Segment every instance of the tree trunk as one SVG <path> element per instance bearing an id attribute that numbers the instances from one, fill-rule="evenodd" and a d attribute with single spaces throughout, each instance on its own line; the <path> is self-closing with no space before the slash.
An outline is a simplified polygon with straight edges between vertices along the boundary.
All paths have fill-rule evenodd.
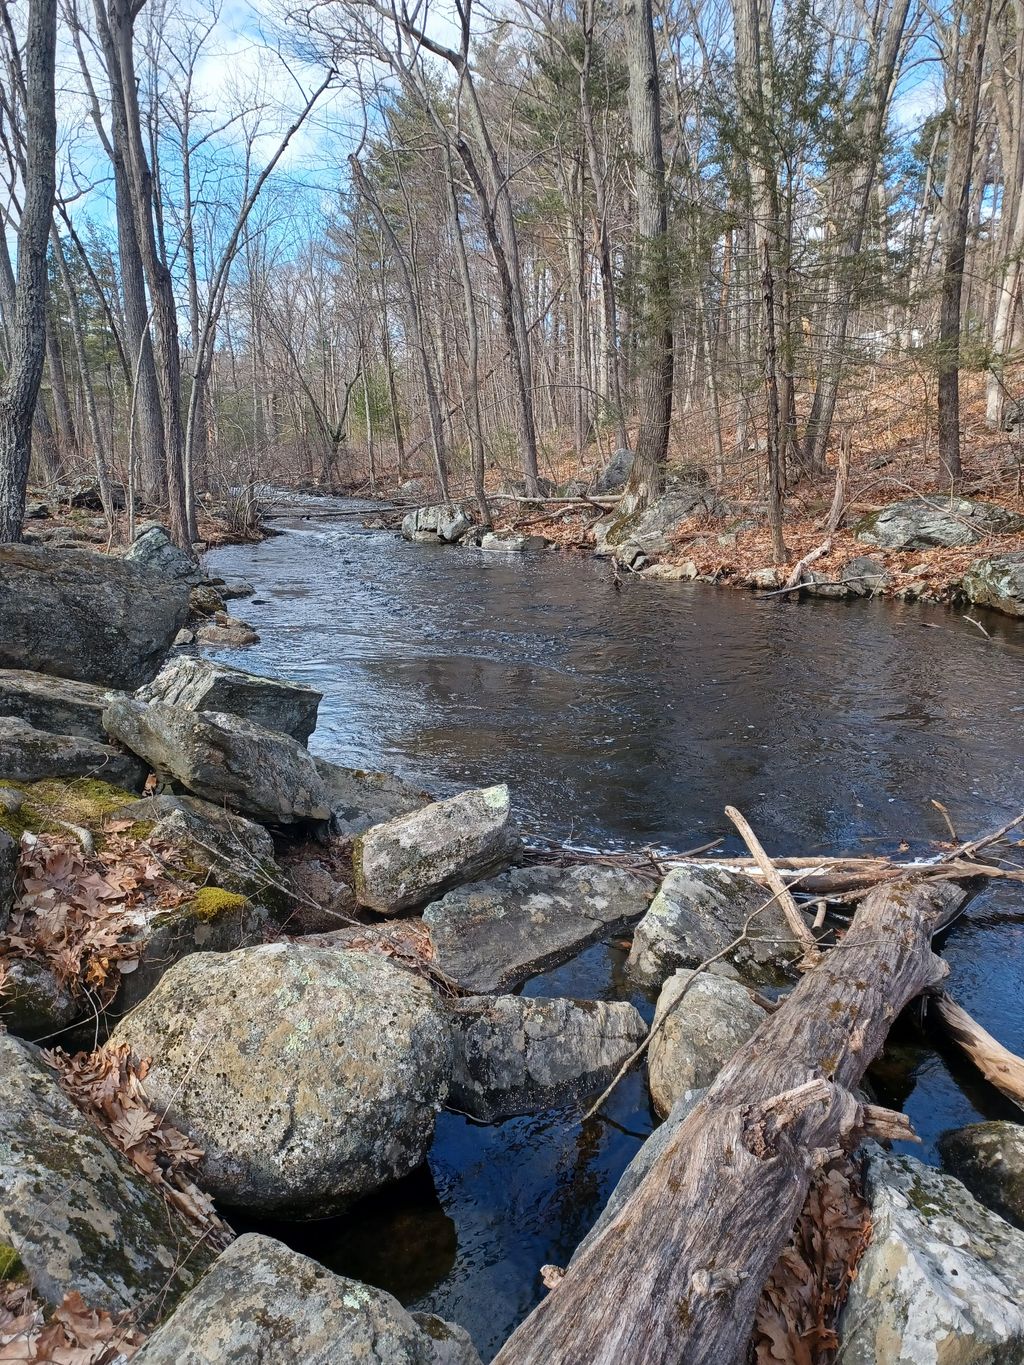
<path id="1" fill-rule="evenodd" d="M 24 517 L 26 488 L 31 454 L 31 432 L 45 356 L 46 334 L 47 246 L 51 224 L 55 184 L 56 126 L 54 85 L 57 0 L 29 0 L 25 52 L 26 100 L 25 119 L 27 143 L 24 202 L 19 227 L 15 309 L 10 328 L 10 364 L 0 392 L 0 542 L 19 541 Z"/>
<path id="2" fill-rule="evenodd" d="M 636 250 L 640 285 L 635 324 L 639 342 L 638 429 L 634 461 L 624 499 L 633 510 L 646 506 L 663 489 L 672 409 L 674 361 L 671 282 L 668 245 L 667 189 L 661 127 L 660 96 L 655 51 L 651 0 L 624 0 L 623 13 L 626 61 L 629 73 L 629 106 L 636 181 Z"/>
<path id="3" fill-rule="evenodd" d="M 893 1019 L 914 996 L 941 980 L 946 966 L 931 953 L 931 937 L 948 908 L 949 883 L 903 884 L 874 890 L 862 903 L 841 945 L 827 954 L 729 1062 L 698 1105 L 679 1126 L 637 1190 L 498 1353 L 493 1365 L 718 1365 L 743 1358 L 760 1292 L 800 1213 L 816 1163 L 838 1146 L 850 1147 L 861 1135 L 893 1130 L 899 1117 L 858 1103 L 851 1092 L 882 1045 Z"/>

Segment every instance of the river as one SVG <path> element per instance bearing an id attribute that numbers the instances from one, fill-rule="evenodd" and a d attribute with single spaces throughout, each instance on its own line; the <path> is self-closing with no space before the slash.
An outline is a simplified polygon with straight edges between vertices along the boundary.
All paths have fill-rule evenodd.
<path id="1" fill-rule="evenodd" d="M 729 832 L 723 806 L 738 805 L 773 854 L 877 853 L 949 837 L 933 798 L 945 803 L 963 838 L 1009 820 L 1024 804 L 1024 627 L 998 617 L 982 618 L 991 639 L 954 612 L 887 602 L 803 602 L 630 577 L 617 591 L 604 564 L 549 552 L 518 556 L 406 544 L 392 533 L 363 530 L 357 518 L 324 519 L 333 504 L 322 499 L 275 522 L 284 533 L 257 544 L 220 548 L 206 556 L 210 571 L 254 582 L 257 598 L 237 605 L 262 637 L 259 646 L 217 656 L 242 668 L 310 683 L 325 694 L 311 749 L 348 766 L 389 770 L 444 793 L 507 780 L 526 830 L 596 846 L 689 848 Z M 642 1077 L 632 1077 L 617 1090 L 606 1117 L 582 1127 L 563 1111 L 486 1126 L 447 1112 L 440 1117 L 428 1169 L 335 1221 L 268 1229 L 337 1270 L 387 1287 L 409 1306 L 437 1312 L 467 1326 L 485 1360 L 538 1299 L 542 1263 L 564 1265 L 652 1124 Z M 1008 1047 L 1024 1053 L 1024 893 L 1004 886 L 983 891 L 946 939 L 951 993 Z M 871 1073 L 880 1100 L 905 1109 L 923 1141 L 914 1154 L 934 1161 L 934 1138 L 945 1128 L 985 1118 L 1020 1117 L 994 1093 L 905 1024 Z M 620 947 L 600 945 L 526 985 L 527 994 L 630 999 L 650 1018 L 651 1002 L 630 992 Z"/>

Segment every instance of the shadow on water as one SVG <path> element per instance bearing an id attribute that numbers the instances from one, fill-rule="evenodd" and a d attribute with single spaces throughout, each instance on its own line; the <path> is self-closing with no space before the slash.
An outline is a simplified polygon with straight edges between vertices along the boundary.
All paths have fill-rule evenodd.
<path id="1" fill-rule="evenodd" d="M 883 602 L 792 603 L 690 585 L 631 580 L 616 594 L 603 564 L 547 554 L 516 557 L 411 545 L 348 520 L 304 522 L 299 514 L 281 523 L 290 533 L 253 546 L 226 547 L 207 557 L 212 570 L 257 583 L 259 600 L 238 605 L 262 636 L 260 646 L 224 657 L 241 667 L 309 682 L 325 694 L 311 748 L 344 764 L 390 770 L 442 792 L 507 779 L 527 828 L 595 844 L 690 847 L 729 832 L 722 807 L 737 804 L 774 853 L 883 852 L 948 837 L 932 797 L 946 803 L 964 836 L 999 825 L 1021 808 L 1024 633 L 1016 623 L 985 617 L 991 641 L 951 612 Z M 540 1296 L 539 1266 L 565 1263 L 652 1125 L 642 1074 L 619 1086 L 606 1121 L 579 1126 L 573 1112 L 555 1111 L 486 1127 L 442 1113 L 428 1162 L 437 1201 L 419 1176 L 328 1224 L 284 1227 L 280 1235 L 340 1271 L 385 1285 L 411 1306 L 437 1311 L 467 1326 L 486 1359 Z M 1008 1047 L 1024 1051 L 1024 901 L 1018 888 L 986 888 L 946 939 L 951 992 Z M 935 1137 L 946 1127 L 1005 1114 L 999 1097 L 905 1021 L 872 1076 L 881 1099 L 904 1105 L 923 1141 L 914 1153 L 933 1161 Z M 620 949 L 600 944 L 527 984 L 527 994 L 632 999 Z"/>

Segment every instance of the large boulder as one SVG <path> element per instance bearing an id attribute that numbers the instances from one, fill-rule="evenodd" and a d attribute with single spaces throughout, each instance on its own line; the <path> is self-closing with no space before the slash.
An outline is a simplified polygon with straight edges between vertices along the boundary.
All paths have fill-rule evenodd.
<path id="1" fill-rule="evenodd" d="M 53 734 L 36 728 L 20 718 L 0 715 L 0 780 L 30 783 L 49 778 L 93 777 L 128 789 L 141 789 L 149 769 L 133 754 L 79 735 Z"/>
<path id="2" fill-rule="evenodd" d="M 943 1166 L 964 1183 L 977 1200 L 1024 1230 L 1024 1125 L 1014 1122 L 998 1121 L 971 1125 L 941 1134 L 938 1144 Z"/>
<path id="3" fill-rule="evenodd" d="M 255 1213 L 314 1218 L 337 1212 L 362 1195 L 410 1172 L 424 1159 L 432 1138 L 436 1112 L 446 1098 L 451 1062 L 451 1037 L 447 1019 L 426 982 L 373 953 L 328 951 L 278 943 L 226 953 L 199 953 L 172 966 L 149 997 L 114 1029 L 111 1040 L 128 1044 L 136 1056 L 153 1058 L 145 1081 L 151 1104 L 206 1152 L 196 1177 L 201 1186 L 223 1202 Z"/>
<path id="4" fill-rule="evenodd" d="M 865 556 L 856 556 L 838 570 L 810 570 L 805 572 L 802 582 L 803 591 L 812 596 L 831 598 L 865 597 L 884 592 L 891 584 L 891 577 L 880 560 Z"/>
<path id="5" fill-rule="evenodd" d="M 452 1003 L 454 1060 L 449 1100 L 452 1107 L 479 1120 L 490 1121 L 574 1103 L 609 1081 L 646 1034 L 646 1025 L 635 1007 L 625 1002 L 609 1003 L 564 999 L 536 999 L 509 995 L 494 997 L 469 997 Z"/>
<path id="6" fill-rule="evenodd" d="M 107 699 L 107 689 L 93 684 L 25 670 L 0 669 L 0 714 L 20 718 L 36 728 L 58 734 L 75 735 L 102 741 L 106 739 L 101 716 Z"/>
<path id="7" fill-rule="evenodd" d="M 276 906 L 283 895 L 284 875 L 276 863 L 273 839 L 262 826 L 226 808 L 192 796 L 163 794 L 138 800 L 120 812 L 123 817 L 134 821 L 153 822 L 149 837 L 187 851 L 190 862 L 208 873 L 205 881 L 252 899 Z"/>
<path id="8" fill-rule="evenodd" d="M 137 1365 L 313 1365 L 477 1365 L 480 1359 L 463 1329 L 430 1315 L 411 1315 L 388 1293 L 336 1274 L 272 1238 L 250 1233 L 239 1238 L 221 1254 L 210 1271 L 133 1358 Z"/>
<path id="9" fill-rule="evenodd" d="M 647 986 L 659 986 L 675 967 L 694 968 L 729 948 L 725 959 L 740 977 L 753 983 L 779 984 L 788 979 L 802 951 L 776 901 L 764 908 L 771 895 L 747 875 L 707 867 L 680 866 L 668 873 L 644 918 L 638 923 L 629 957 L 630 974 Z M 742 939 L 733 949 L 728 946 Z"/>
<path id="10" fill-rule="evenodd" d="M 36 671 L 117 688 L 135 689 L 154 675 L 188 614 L 188 586 L 166 579 L 144 565 L 111 556 L 17 544 L 0 545 L 0 667 Z"/>
<path id="11" fill-rule="evenodd" d="M 357 902 L 387 915 L 425 904 L 452 886 L 502 870 L 521 856 L 522 840 L 512 821 L 510 795 L 505 784 L 463 793 L 367 830 L 356 839 L 352 854 Z"/>
<path id="12" fill-rule="evenodd" d="M 3 1121 L 0 1125 L 0 1243 L 14 1248 L 42 1301 L 59 1306 L 67 1293 L 79 1292 L 91 1308 L 150 1317 L 196 1283 L 213 1256 L 161 1195 L 103 1139 L 96 1127 L 71 1103 L 35 1048 L 8 1035 L 0 1035 L 0 1074 L 3 1078 Z"/>
<path id="13" fill-rule="evenodd" d="M 164 779 L 172 779 L 196 795 L 217 803 L 224 803 L 259 820 L 274 823 L 327 820 L 331 815 L 327 792 L 310 755 L 296 740 L 225 712 L 199 712 L 161 702 L 146 703 L 133 698 L 119 697 L 112 699 L 102 718 L 108 733 L 144 758 Z"/>
<path id="14" fill-rule="evenodd" d="M 620 930 L 643 915 L 650 902 L 650 888 L 642 878 L 619 868 L 578 865 L 570 867 L 530 866 L 514 869 L 499 877 L 455 890 L 424 909 L 423 918 L 430 930 L 435 965 L 463 989 L 480 994 L 512 989 L 533 975 L 573 957 L 579 950 Z"/>
<path id="15" fill-rule="evenodd" d="M 629 449 L 624 448 L 615 451 L 609 461 L 597 476 L 593 490 L 598 494 L 605 494 L 619 491 L 625 487 L 633 467 L 634 455 Z"/>
<path id="16" fill-rule="evenodd" d="M 1024 551 L 995 558 L 980 559 L 972 563 L 962 579 L 963 591 L 972 603 L 995 610 L 1009 616 L 1024 617 Z"/>
<path id="17" fill-rule="evenodd" d="M 927 1362 L 931 1365 L 1020 1365 L 1024 1360 L 1024 1235 L 978 1203 L 958 1180 L 938 1172 L 909 1157 L 888 1155 L 870 1144 L 865 1167 L 865 1192 L 871 1206 L 872 1239 L 859 1263 L 839 1325 L 841 1365 L 877 1365 L 881 1362 Z"/>
<path id="18" fill-rule="evenodd" d="M 854 527 L 854 533 L 860 541 L 887 549 L 905 550 L 924 549 L 934 546 L 957 547 L 973 545 L 986 535 L 1016 533 L 1024 530 L 1024 518 L 996 504 L 936 496 L 931 499 L 913 499 L 897 502 L 864 517 Z"/>
<path id="19" fill-rule="evenodd" d="M 402 523 L 401 533 L 404 538 L 422 543 L 456 543 L 471 529 L 472 523 L 459 504 L 443 504 L 422 507 L 407 514 Z"/>
<path id="20" fill-rule="evenodd" d="M 314 755 L 314 762 L 327 790 L 332 816 L 332 828 L 341 835 L 358 834 L 373 826 L 420 809 L 436 800 L 434 796 L 390 774 L 346 768 Z"/>
<path id="21" fill-rule="evenodd" d="M 245 672 L 211 660 L 183 655 L 167 664 L 154 679 L 136 694 L 141 700 L 162 702 L 196 711 L 229 713 L 240 716 L 270 730 L 285 733 L 305 745 L 316 726 L 317 712 L 323 694 L 311 687 Z"/>
<path id="22" fill-rule="evenodd" d="M 205 576 L 195 557 L 175 544 L 166 528 L 158 523 L 147 523 L 138 529 L 132 544 L 126 552 L 125 559 L 143 566 L 166 579 L 182 582 L 191 586 L 203 583 Z"/>
<path id="23" fill-rule="evenodd" d="M 664 1118 L 683 1094 L 708 1087 L 732 1056 L 754 1033 L 766 1016 L 740 983 L 720 976 L 680 970 L 666 980 L 659 996 L 648 1057 L 650 1090 L 656 1112 Z"/>
<path id="24" fill-rule="evenodd" d="M 488 552 L 520 553 L 535 550 L 543 550 L 548 544 L 547 538 L 540 535 L 530 535 L 509 531 L 502 532 L 485 532 L 480 541 L 480 550 Z"/>

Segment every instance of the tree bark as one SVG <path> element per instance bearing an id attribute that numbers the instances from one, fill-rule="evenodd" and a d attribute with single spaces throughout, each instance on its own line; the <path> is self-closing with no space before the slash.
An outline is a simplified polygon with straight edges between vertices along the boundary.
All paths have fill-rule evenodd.
<path id="1" fill-rule="evenodd" d="M 46 336 L 47 252 L 55 188 L 56 123 L 54 86 L 57 0 L 30 0 L 25 51 L 26 103 L 26 163 L 24 200 L 18 234 L 18 256 L 14 314 L 10 328 L 10 364 L 0 392 L 0 542 L 19 541 L 24 517 L 26 488 L 31 454 L 31 432 L 45 356 Z"/>
<path id="2" fill-rule="evenodd" d="M 914 996 L 937 983 L 947 968 L 930 950 L 932 934 L 948 909 L 950 883 L 904 884 L 874 890 L 865 900 L 844 939 L 808 974 L 733 1058 L 675 1133 L 634 1194 L 497 1354 L 493 1365 L 721 1365 L 742 1358 L 762 1287 L 784 1246 L 802 1208 L 816 1164 L 837 1147 L 847 1147 L 901 1117 L 858 1104 L 851 1092 L 882 1045 L 893 1019 Z"/>

